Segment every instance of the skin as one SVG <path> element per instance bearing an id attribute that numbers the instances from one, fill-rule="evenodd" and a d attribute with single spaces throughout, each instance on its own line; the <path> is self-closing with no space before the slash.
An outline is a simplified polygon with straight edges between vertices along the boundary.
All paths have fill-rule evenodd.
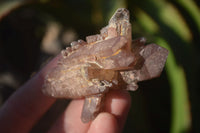
<path id="1" fill-rule="evenodd" d="M 39 72 L 16 91 L 3 105 L 0 110 L 0 132 L 13 133 L 13 132 L 18 133 L 25 133 L 30 132 L 32 128 L 42 116 L 52 105 L 56 100 L 56 99 L 44 95 L 41 91 L 44 80 L 44 76 L 57 64 L 57 60 L 62 56 L 58 55 Z M 125 123 L 127 116 L 131 103 L 130 95 L 126 91 L 120 90 L 110 92 L 106 95 L 105 104 L 104 108 L 105 112 L 100 113 L 93 121 L 86 124 L 82 123 L 80 118 L 84 99 L 72 100 L 69 105 L 60 117 L 55 123 L 47 132 L 52 133 L 57 132 L 55 133 L 76 132 L 81 132 L 88 133 L 93 132 L 97 133 L 99 132 L 110 133 L 114 133 L 121 132 Z"/>

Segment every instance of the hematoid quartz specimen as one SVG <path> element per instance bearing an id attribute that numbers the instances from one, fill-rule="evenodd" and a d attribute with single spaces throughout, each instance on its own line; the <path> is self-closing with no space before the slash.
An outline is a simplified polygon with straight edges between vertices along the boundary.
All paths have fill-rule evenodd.
<path id="1" fill-rule="evenodd" d="M 82 110 L 82 114 L 81 118 L 82 122 L 86 123 L 94 119 L 98 114 L 101 110 L 105 94 L 109 92 L 110 89 L 123 89 L 135 91 L 138 87 L 137 82 L 154 78 L 159 76 L 163 69 L 169 51 L 155 44 L 144 45 L 146 41 L 145 38 L 140 38 L 132 41 L 131 26 L 129 19 L 129 11 L 123 8 L 119 8 L 111 18 L 109 22 L 108 26 L 101 29 L 100 34 L 88 36 L 86 37 L 86 41 L 80 40 L 71 43 L 71 47 L 67 47 L 66 49 L 62 51 L 62 58 L 58 61 L 57 65 L 51 72 L 46 75 L 45 81 L 43 89 L 44 94 L 57 98 L 68 98 L 72 99 L 79 98 L 85 98 L 84 105 Z"/>

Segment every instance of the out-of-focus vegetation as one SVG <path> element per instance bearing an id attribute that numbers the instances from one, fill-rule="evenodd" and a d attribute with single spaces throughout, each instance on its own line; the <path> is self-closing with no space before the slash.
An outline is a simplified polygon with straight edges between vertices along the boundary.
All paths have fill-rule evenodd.
<path id="1" fill-rule="evenodd" d="M 160 132 L 165 133 L 200 132 L 200 102 L 200 88 L 198 82 L 200 71 L 200 4 L 198 0 L 128 0 L 95 0 L 97 1 L 70 0 L 66 1 L 62 0 L 40 0 L 36 1 L 20 0 L 2 0 L 0 3 L 0 96 L 1 104 L 22 84 L 36 72 L 37 72 L 49 57 L 58 54 L 61 49 L 69 45 L 71 41 L 79 39 L 84 39 L 85 36 L 99 33 L 100 28 L 107 25 L 109 19 L 116 9 L 123 6 L 129 10 L 133 29 L 133 39 L 142 36 L 146 37 L 149 43 L 153 42 L 166 48 L 169 50 L 169 54 L 165 69 L 160 78 L 140 83 L 140 89 L 135 92 L 131 92 L 132 98 L 132 107 L 123 132 L 153 132 L 151 133 Z M 54 119 L 42 119 L 40 123 L 34 127 L 32 132 L 45 132 L 55 119 L 55 111 L 50 111 L 48 116 L 54 116 Z M 57 110 L 62 106 L 54 106 Z"/>

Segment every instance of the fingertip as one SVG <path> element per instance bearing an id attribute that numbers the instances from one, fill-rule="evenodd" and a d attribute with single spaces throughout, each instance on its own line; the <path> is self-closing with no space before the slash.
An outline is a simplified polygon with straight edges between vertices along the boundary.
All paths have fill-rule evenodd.
<path id="1" fill-rule="evenodd" d="M 126 111 L 127 113 L 131 105 L 131 98 L 129 92 L 128 92 L 124 90 L 116 90 L 114 91 L 110 91 L 106 96 L 106 101 L 105 108 L 106 112 L 109 112 L 117 116 L 120 115 L 124 114 Z"/>
<path id="2" fill-rule="evenodd" d="M 88 133 L 95 133 L 93 132 L 98 133 L 116 133 L 120 131 L 117 129 L 119 129 L 117 120 L 116 120 L 115 116 L 112 115 L 112 114 L 105 112 L 103 112 L 99 114 L 93 122 L 92 122 L 88 131 Z"/>
<path id="3" fill-rule="evenodd" d="M 131 97 L 128 91 L 124 90 L 112 90 L 114 91 L 110 91 L 106 96 L 105 109 L 104 109 L 105 111 L 110 113 L 114 115 L 116 118 L 119 126 L 119 130 L 122 131 L 123 128 L 129 111 L 131 104 Z"/>
<path id="4" fill-rule="evenodd" d="M 75 99 L 77 100 L 72 100 L 66 109 L 61 116 L 52 127 L 49 131 L 48 133 L 54 133 L 61 132 L 59 133 L 74 132 L 87 132 L 88 129 L 90 125 L 90 123 L 83 123 L 81 120 L 81 113 L 84 100 L 82 99 Z"/>
<path id="5" fill-rule="evenodd" d="M 51 59 L 50 60 L 41 70 L 38 74 L 39 78 L 41 76 L 44 76 L 48 73 L 56 66 L 58 61 L 61 57 L 61 54 L 58 54 L 58 55 Z"/>

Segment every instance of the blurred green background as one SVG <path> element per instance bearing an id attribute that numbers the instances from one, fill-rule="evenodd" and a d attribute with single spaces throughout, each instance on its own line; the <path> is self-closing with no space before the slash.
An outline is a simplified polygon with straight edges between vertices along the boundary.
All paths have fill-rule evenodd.
<path id="1" fill-rule="evenodd" d="M 132 28 L 133 38 L 137 38 L 143 36 L 147 38 L 148 43 L 155 43 L 168 49 L 169 54 L 165 69 L 160 77 L 152 80 L 139 83 L 139 89 L 135 92 L 130 92 L 132 97 L 132 106 L 124 129 L 124 133 L 134 132 L 139 133 L 147 132 L 150 133 L 187 133 L 191 132 L 200 133 L 200 88 L 198 84 L 200 72 L 200 4 L 198 0 L 102 0 L 91 1 L 93 0 L 37 0 L 33 1 L 29 0 L 1 0 L 0 3 L 0 104 L 2 105 L 9 96 L 21 85 L 26 81 L 46 63 L 49 58 L 54 56 L 59 53 L 61 49 L 69 46 L 70 42 L 79 39 L 84 39 L 88 35 L 97 34 L 102 27 L 107 25 L 109 19 L 117 8 L 124 7 L 130 11 L 130 17 L 133 29 Z M 32 130 L 33 133 L 41 133 L 47 131 L 48 129 L 65 107 L 68 102 L 64 102 L 60 99 Z"/>

